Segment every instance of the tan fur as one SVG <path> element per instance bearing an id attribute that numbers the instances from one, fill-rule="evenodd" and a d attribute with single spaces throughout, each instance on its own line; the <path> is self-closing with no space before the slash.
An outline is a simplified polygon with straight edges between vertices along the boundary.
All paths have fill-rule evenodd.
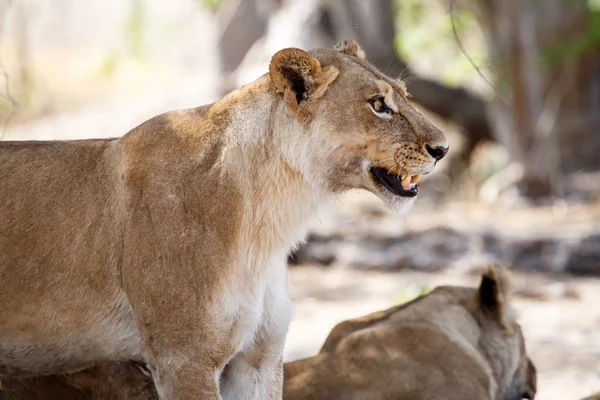
<path id="1" fill-rule="evenodd" d="M 519 325 L 513 320 L 504 321 L 512 328 L 508 330 L 489 313 L 490 306 L 505 301 L 500 292 L 487 292 L 490 287 L 482 285 L 478 290 L 461 287 L 441 287 L 410 303 L 339 324 L 334 328 L 317 356 L 286 364 L 284 398 L 289 400 L 312 399 L 475 399 L 520 400 L 525 393 L 533 399 L 535 392 L 535 369 L 528 359 Z M 488 279 L 494 279 L 497 268 L 491 274 L 482 276 L 482 283 Z M 492 304 L 484 302 L 480 299 L 492 300 Z"/>
<path id="2" fill-rule="evenodd" d="M 366 58 L 365 52 L 360 48 L 356 42 L 349 40 L 344 40 L 337 43 L 334 47 L 334 49 L 343 53 L 365 60 Z"/>
<path id="3" fill-rule="evenodd" d="M 275 54 L 268 74 L 211 105 L 163 114 L 148 120 L 119 139 L 52 142 L 0 142 L 0 302 L 3 308 L 0 329 L 0 375 L 33 375 L 75 372 L 101 361 L 139 360 L 149 364 L 160 397 L 172 399 L 279 399 L 283 380 L 281 356 L 291 313 L 286 284 L 285 260 L 289 250 L 305 237 L 307 223 L 318 208 L 339 193 L 352 188 L 364 188 L 377 194 L 389 207 L 400 210 L 410 206 L 415 199 L 395 196 L 373 180 L 368 167 L 379 164 L 397 173 L 414 175 L 432 172 L 435 162 L 425 147 L 447 146 L 443 134 L 409 104 L 403 87 L 348 50 L 359 46 L 349 41 L 339 51 L 286 49 Z M 399 110 L 392 118 L 381 119 L 372 113 L 368 101 L 374 96 L 388 96 Z M 382 81 L 390 87 L 382 94 Z"/>
<path id="4" fill-rule="evenodd" d="M 377 399 L 457 399 L 521 400 L 525 395 L 532 399 L 536 391 L 536 369 L 527 356 L 523 337 L 519 325 L 512 319 L 498 320 L 499 304 L 505 305 L 506 299 L 501 291 L 494 290 L 494 283 L 499 287 L 506 274 L 497 266 L 489 269 L 482 277 L 482 283 L 479 289 L 446 286 L 438 287 L 429 294 L 404 305 L 338 324 L 329 335 L 319 354 L 315 357 L 286 364 L 284 394 L 286 400 L 323 399 L 340 400 Z"/>
<path id="5" fill-rule="evenodd" d="M 494 304 L 507 304 L 503 292 L 493 290 L 492 281 L 500 286 L 507 275 L 498 267 L 491 267 L 484 275 L 479 289 L 459 287 L 439 287 L 431 293 L 410 303 L 340 323 L 331 332 L 317 356 L 285 364 L 284 400 L 385 399 L 477 399 L 520 400 L 524 397 L 533 399 L 537 390 L 535 367 L 527 356 L 524 339 L 519 326 L 513 319 L 509 318 L 500 323 L 489 311 Z M 72 376 L 61 376 L 5 382 L 5 398 L 0 392 L 0 400 L 50 399 L 153 400 L 155 396 L 150 378 L 146 378 L 141 368 L 133 363 L 108 364 L 101 363 L 92 369 Z"/>

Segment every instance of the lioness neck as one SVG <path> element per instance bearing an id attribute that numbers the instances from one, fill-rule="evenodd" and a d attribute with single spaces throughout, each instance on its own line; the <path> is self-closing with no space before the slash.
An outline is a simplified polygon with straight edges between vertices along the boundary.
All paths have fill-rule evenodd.
<path id="1" fill-rule="evenodd" d="M 243 204 L 242 239 L 244 251 L 249 251 L 266 262 L 274 253 L 287 252 L 289 248 L 303 239 L 305 235 L 307 223 L 320 206 L 326 202 L 328 196 L 318 185 L 308 180 L 301 155 L 303 151 L 302 134 L 304 129 L 273 89 L 268 76 L 264 76 L 253 83 L 229 95 L 214 105 L 215 110 L 226 109 L 232 124 L 225 129 L 226 143 L 223 154 L 223 166 L 235 180 L 241 192 Z"/>

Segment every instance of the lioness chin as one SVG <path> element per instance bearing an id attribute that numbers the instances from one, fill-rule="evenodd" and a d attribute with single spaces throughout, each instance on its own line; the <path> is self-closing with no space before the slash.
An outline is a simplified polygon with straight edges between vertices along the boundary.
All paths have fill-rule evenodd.
<path id="1" fill-rule="evenodd" d="M 404 84 L 382 74 L 364 60 L 364 53 L 355 42 L 343 41 L 333 50 L 283 49 L 272 57 L 269 73 L 211 105 L 163 114 L 148 120 L 119 139 L 105 140 L 0 143 L 0 303 L 3 307 L 0 329 L 0 373 L 23 376 L 75 372 L 100 361 L 138 360 L 147 363 L 161 399 L 281 399 L 282 386 L 282 351 L 290 317 L 290 305 L 286 285 L 286 255 L 305 235 L 307 221 L 320 205 L 348 189 L 363 188 L 375 193 L 393 210 L 410 206 L 417 194 L 419 176 L 430 172 L 448 150 L 444 135 L 409 104 Z"/>

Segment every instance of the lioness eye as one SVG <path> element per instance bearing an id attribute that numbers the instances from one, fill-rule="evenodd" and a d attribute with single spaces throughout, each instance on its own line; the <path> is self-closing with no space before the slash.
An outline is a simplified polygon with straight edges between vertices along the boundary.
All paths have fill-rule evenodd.
<path id="1" fill-rule="evenodd" d="M 378 113 L 385 113 L 391 115 L 394 111 L 386 105 L 382 97 L 376 97 L 378 98 L 371 99 L 369 102 L 374 111 Z"/>
<path id="2" fill-rule="evenodd" d="M 377 112 L 381 112 L 383 107 L 383 103 L 380 99 L 376 99 L 375 101 L 374 99 L 373 107 Z"/>

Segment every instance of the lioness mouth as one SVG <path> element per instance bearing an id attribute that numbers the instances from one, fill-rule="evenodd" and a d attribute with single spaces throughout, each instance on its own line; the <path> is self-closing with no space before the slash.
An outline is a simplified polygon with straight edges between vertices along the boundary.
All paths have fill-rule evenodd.
<path id="1" fill-rule="evenodd" d="M 415 197 L 418 192 L 418 183 L 421 175 L 410 175 L 400 176 L 392 174 L 385 168 L 371 167 L 370 171 L 374 180 L 378 182 L 391 192 L 396 195 L 404 197 Z"/>

